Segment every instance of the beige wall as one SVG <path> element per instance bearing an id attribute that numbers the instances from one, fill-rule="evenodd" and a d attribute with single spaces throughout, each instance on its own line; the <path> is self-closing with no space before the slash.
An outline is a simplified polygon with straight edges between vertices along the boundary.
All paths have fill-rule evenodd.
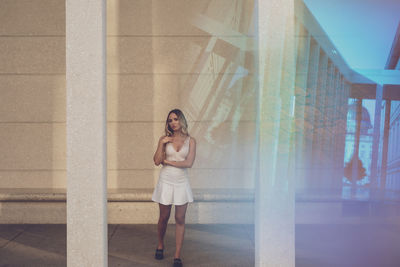
<path id="1" fill-rule="evenodd" d="M 197 188 L 253 188 L 255 116 L 255 99 L 253 73 L 252 30 L 253 0 L 198 0 L 194 1 L 178 0 L 109 0 L 107 10 L 108 48 L 107 52 L 108 92 L 108 188 L 153 188 L 160 168 L 153 165 L 152 158 L 158 139 L 163 132 L 165 118 L 169 110 L 176 107 L 183 110 L 188 120 L 190 134 L 196 138 L 198 146 L 196 162 L 190 171 L 192 187 Z M 0 0 L 0 152 L 0 188 L 66 188 L 65 130 L 65 0 L 16 1 Z"/>
<path id="2" fill-rule="evenodd" d="M 65 2 L 58 0 L 38 0 L 34 1 L 22 0 L 17 1 L 9 0 L 0 0 L 0 152 L 0 188 L 8 188 L 65 187 L 65 63 Z"/>

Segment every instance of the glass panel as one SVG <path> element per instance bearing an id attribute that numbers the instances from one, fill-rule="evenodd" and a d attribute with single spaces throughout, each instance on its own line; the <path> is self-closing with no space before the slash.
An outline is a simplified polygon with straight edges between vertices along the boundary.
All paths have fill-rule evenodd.
<path id="1" fill-rule="evenodd" d="M 153 259 L 137 245 L 156 249 L 158 234 L 163 235 L 161 226 L 168 230 L 165 236 L 165 244 L 171 253 L 175 248 L 174 227 L 165 220 L 165 210 L 170 211 L 172 206 L 170 223 L 175 223 L 174 210 L 189 201 L 186 212 L 186 235 L 192 238 L 194 247 L 205 260 L 202 265 L 216 265 L 204 253 L 202 246 L 214 246 L 214 252 L 221 258 L 225 258 L 225 244 L 215 245 L 216 233 L 223 229 L 215 224 L 231 224 L 225 229 L 228 237 L 247 233 L 253 237 L 254 227 L 254 180 L 257 95 L 256 91 L 254 55 L 254 1 L 225 1 L 215 0 L 183 1 L 179 0 L 165 1 L 113 1 L 107 1 L 107 18 L 108 126 L 108 194 L 111 199 L 119 198 L 122 203 L 121 208 L 113 200 L 109 208 L 109 214 L 120 214 L 109 219 L 110 232 L 117 228 L 115 235 L 110 236 L 109 265 L 118 265 L 123 257 L 132 264 L 151 265 Z M 243 235 L 240 242 L 235 242 L 238 253 L 223 264 L 249 266 L 254 265 L 254 241 Z M 173 110 L 180 119 L 179 124 L 184 128 L 168 129 L 167 115 Z M 193 151 L 196 143 L 196 153 L 193 165 L 186 163 L 189 151 Z M 195 265 L 189 254 L 183 254 L 188 266 Z M 133 244 L 121 252 L 121 244 Z M 146 224 L 141 226 L 133 225 L 121 227 L 117 224 L 138 224 Z M 244 248 L 240 244 L 250 244 L 251 249 Z M 160 142 L 167 134 L 166 143 Z M 237 228 L 235 224 L 246 224 Z M 142 232 L 148 233 L 144 239 Z M 160 227 L 156 226 L 160 218 Z"/>
<path id="2" fill-rule="evenodd" d="M 390 192 L 400 192 L 400 167 L 399 169 L 400 156 L 400 101 L 391 101 L 390 114 L 390 127 L 388 151 L 389 157 L 387 164 L 387 172 L 386 189 Z"/>

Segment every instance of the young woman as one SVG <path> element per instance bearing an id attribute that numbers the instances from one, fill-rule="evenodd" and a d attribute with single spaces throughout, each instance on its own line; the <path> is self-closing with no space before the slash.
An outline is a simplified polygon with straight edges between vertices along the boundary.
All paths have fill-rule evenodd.
<path id="1" fill-rule="evenodd" d="M 174 256 L 174 267 L 179 267 L 183 266 L 180 256 L 184 235 L 185 227 L 185 216 L 188 202 L 193 202 L 193 196 L 188 179 L 187 168 L 191 168 L 195 159 L 196 149 L 196 144 L 195 139 L 189 136 L 185 117 L 180 109 L 174 109 L 169 112 L 165 126 L 165 136 L 161 136 L 159 140 L 157 149 L 154 155 L 154 161 L 155 165 L 164 165 L 161 169 L 158 182 L 153 193 L 152 200 L 159 203 L 160 214 L 158 224 L 158 244 L 155 255 L 155 258 L 159 260 L 163 259 L 164 241 L 164 237 L 167 227 L 172 205 L 175 205 L 175 211 L 176 231 L 175 235 L 176 241 L 176 250 Z"/>

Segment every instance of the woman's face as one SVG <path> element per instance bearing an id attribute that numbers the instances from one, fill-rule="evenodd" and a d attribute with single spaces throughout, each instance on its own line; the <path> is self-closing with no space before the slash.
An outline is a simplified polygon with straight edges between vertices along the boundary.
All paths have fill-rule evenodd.
<path id="1" fill-rule="evenodd" d="M 177 115 L 175 113 L 171 113 L 168 118 L 168 123 L 170 128 L 173 129 L 174 132 L 179 131 L 181 128 L 180 122 Z"/>

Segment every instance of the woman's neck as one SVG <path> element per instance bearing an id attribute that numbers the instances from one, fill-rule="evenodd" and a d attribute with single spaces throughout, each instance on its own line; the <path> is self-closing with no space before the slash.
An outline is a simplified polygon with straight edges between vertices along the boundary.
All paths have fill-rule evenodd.
<path id="1" fill-rule="evenodd" d="M 171 136 L 176 137 L 177 136 L 182 137 L 187 136 L 180 130 L 172 133 L 174 134 Z"/>

